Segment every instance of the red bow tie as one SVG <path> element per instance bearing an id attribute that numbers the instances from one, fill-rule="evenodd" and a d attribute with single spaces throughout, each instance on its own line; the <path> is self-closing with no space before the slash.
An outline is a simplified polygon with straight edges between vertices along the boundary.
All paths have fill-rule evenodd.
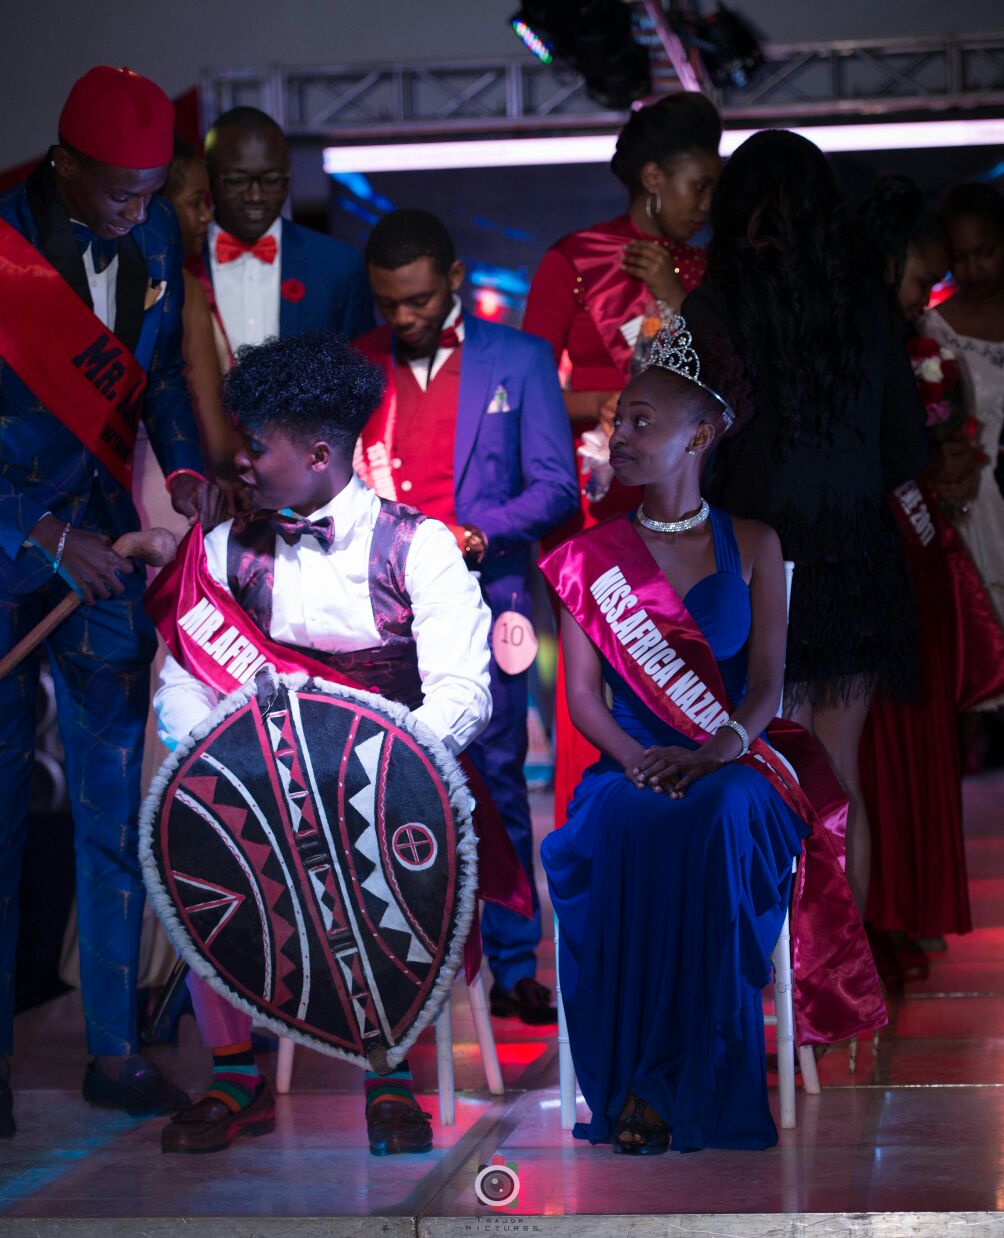
<path id="1" fill-rule="evenodd" d="M 287 517 L 276 514 L 271 518 L 276 532 L 288 545 L 292 546 L 298 543 L 304 534 L 310 535 L 317 539 L 324 551 L 330 550 L 334 540 L 334 519 L 329 516 L 317 521 L 311 521 L 305 518 Z"/>
<path id="2" fill-rule="evenodd" d="M 458 316 L 455 323 L 451 326 L 443 329 L 441 333 L 438 347 L 443 350 L 450 349 L 454 349 L 460 346 L 462 342 L 458 334 L 457 328 L 461 325 L 462 316 Z"/>
<path id="3" fill-rule="evenodd" d="M 244 243 L 224 231 L 220 231 L 216 238 L 215 253 L 216 261 L 222 265 L 237 259 L 248 252 L 265 264 L 273 264 L 277 254 L 277 243 L 274 236 L 264 235 L 251 244 Z"/>

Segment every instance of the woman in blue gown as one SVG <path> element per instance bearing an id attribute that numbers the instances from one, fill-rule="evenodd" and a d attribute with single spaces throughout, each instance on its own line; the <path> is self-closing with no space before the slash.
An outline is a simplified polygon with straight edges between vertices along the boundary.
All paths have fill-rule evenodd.
<path id="1" fill-rule="evenodd" d="M 631 383 L 620 398 L 611 445 L 611 462 L 622 484 L 644 486 L 644 501 L 622 536 L 640 536 L 651 556 L 651 572 L 661 572 L 702 632 L 718 664 L 732 708 L 729 721 L 699 745 L 651 711 L 613 669 L 568 611 L 561 613 L 570 713 L 577 727 L 604 754 L 585 774 L 572 801 L 566 825 L 545 839 L 541 852 L 560 929 L 561 982 L 577 1078 L 592 1115 L 574 1134 L 630 1155 L 718 1147 L 760 1149 L 776 1144 L 777 1132 L 769 1109 L 760 990 L 769 979 L 770 959 L 788 904 L 792 864 L 809 829 L 756 769 L 733 763 L 776 713 L 783 683 L 786 609 L 784 571 L 778 539 L 770 527 L 707 508 L 700 496 L 701 459 L 732 418 L 722 398 L 686 373 L 656 363 Z"/>

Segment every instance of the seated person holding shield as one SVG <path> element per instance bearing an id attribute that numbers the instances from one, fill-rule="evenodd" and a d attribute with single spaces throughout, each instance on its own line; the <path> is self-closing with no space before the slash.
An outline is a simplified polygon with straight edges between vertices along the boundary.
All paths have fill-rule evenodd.
<path id="1" fill-rule="evenodd" d="M 351 466 L 357 435 L 384 394 L 381 370 L 330 333 L 316 332 L 242 348 L 224 383 L 224 402 L 244 440 L 234 464 L 254 510 L 217 527 L 203 541 L 196 530 L 176 568 L 156 583 L 147 604 L 170 650 L 155 700 L 161 736 L 172 747 L 186 740 L 224 698 L 269 661 L 280 671 L 300 670 L 400 702 L 453 754 L 461 752 L 484 727 L 490 716 L 488 611 L 449 529 L 411 508 L 381 499 L 357 479 Z M 210 1093 L 177 1116 L 163 1131 L 164 1152 L 220 1151 L 242 1134 L 263 1134 L 275 1126 L 274 1098 L 251 1053 L 251 1018 L 190 974 L 195 1011 L 204 1042 L 213 1049 L 214 1069 Z M 376 1155 L 431 1149 L 431 1125 L 415 1099 L 406 1059 L 390 1074 L 366 1074 L 366 1110 L 370 1149 Z"/>

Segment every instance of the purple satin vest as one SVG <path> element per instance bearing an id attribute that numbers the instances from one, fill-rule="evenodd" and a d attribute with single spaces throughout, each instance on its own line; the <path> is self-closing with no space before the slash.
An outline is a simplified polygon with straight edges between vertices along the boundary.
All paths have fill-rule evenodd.
<path id="1" fill-rule="evenodd" d="M 369 583 L 374 622 L 382 643 L 371 648 L 346 652 L 328 652 L 313 648 L 301 650 L 372 691 L 414 709 L 421 705 L 423 697 L 415 641 L 412 633 L 413 613 L 405 584 L 405 564 L 415 531 L 426 517 L 408 506 L 382 499 L 374 529 L 369 560 Z M 228 585 L 235 599 L 262 632 L 271 635 L 276 527 L 267 513 L 255 512 L 234 521 L 228 541 L 227 558 Z"/>

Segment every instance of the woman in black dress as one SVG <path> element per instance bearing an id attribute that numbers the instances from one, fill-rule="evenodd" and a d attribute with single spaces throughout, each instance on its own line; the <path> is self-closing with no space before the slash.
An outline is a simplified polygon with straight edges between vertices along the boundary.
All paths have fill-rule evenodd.
<path id="1" fill-rule="evenodd" d="M 827 159 L 813 143 L 787 131 L 763 131 L 742 144 L 724 170 L 712 207 L 713 234 L 706 282 L 686 298 L 683 311 L 696 334 L 726 336 L 747 368 L 754 394 L 754 416 L 743 430 L 719 448 L 706 494 L 736 516 L 765 521 L 780 534 L 784 557 L 795 562 L 786 664 L 785 713 L 813 731 L 826 750 L 848 796 L 847 874 L 859 908 L 863 911 L 870 869 L 870 839 L 858 773 L 858 744 L 871 699 L 878 687 L 908 699 L 916 683 L 917 612 L 895 524 L 883 496 L 894 486 L 921 473 L 927 462 L 925 416 L 904 349 L 894 334 L 885 292 L 865 272 L 848 209 Z"/>

